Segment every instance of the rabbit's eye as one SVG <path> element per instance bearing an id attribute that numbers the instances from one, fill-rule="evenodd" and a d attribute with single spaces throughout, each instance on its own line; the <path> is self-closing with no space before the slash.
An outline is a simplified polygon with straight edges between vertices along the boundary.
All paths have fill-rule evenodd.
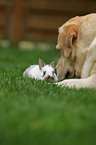
<path id="1" fill-rule="evenodd" d="M 46 72 L 45 70 L 43 73 L 43 78 L 45 76 Z"/>

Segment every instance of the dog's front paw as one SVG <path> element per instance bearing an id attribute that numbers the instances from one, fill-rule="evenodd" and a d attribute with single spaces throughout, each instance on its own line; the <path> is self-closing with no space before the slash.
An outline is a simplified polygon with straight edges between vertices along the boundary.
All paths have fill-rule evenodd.
<path id="1" fill-rule="evenodd" d="M 75 86 L 75 82 L 72 80 L 65 80 L 60 82 L 54 83 L 58 86 L 65 87 L 74 88 Z M 77 88 L 78 88 L 78 87 L 77 86 Z"/>
<path id="2" fill-rule="evenodd" d="M 63 86 L 61 87 L 65 86 L 66 86 L 66 85 L 65 81 L 60 82 L 54 83 L 55 84 L 58 86 Z"/>

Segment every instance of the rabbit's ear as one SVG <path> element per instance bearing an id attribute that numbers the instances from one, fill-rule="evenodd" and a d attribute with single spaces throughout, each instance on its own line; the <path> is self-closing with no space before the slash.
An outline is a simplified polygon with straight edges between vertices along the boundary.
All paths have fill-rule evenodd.
<path id="1" fill-rule="evenodd" d="M 45 66 L 45 65 L 44 61 L 39 58 L 39 69 L 43 69 L 41 68 Z"/>
<path id="2" fill-rule="evenodd" d="M 54 63 L 56 62 L 52 61 L 50 64 L 50 66 L 54 68 Z"/>

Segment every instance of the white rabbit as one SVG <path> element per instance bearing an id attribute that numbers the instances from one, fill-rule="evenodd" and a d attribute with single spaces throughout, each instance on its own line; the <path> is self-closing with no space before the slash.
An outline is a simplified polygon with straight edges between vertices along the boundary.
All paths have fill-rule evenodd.
<path id="1" fill-rule="evenodd" d="M 58 79 L 54 71 L 54 61 L 52 61 L 50 65 L 45 65 L 44 61 L 40 59 L 39 60 L 39 65 L 32 65 L 28 68 L 27 68 L 23 74 L 23 77 L 27 77 L 34 78 L 38 80 L 53 81 L 58 81 Z"/>

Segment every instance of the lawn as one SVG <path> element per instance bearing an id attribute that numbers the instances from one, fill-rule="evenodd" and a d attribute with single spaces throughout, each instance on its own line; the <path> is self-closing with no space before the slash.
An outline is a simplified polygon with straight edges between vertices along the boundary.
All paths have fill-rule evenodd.
<path id="1" fill-rule="evenodd" d="M 13 47 L 14 48 L 0 48 L 0 145 L 96 145 L 96 90 L 90 89 L 80 89 L 80 90 L 65 88 L 58 87 L 53 84 L 46 84 L 40 81 L 35 81 L 31 79 L 27 79 L 22 76 L 24 70 L 32 64 L 37 64 L 39 57 L 49 64 L 53 59 L 56 64 L 60 56 L 59 52 L 55 50 L 55 47 L 51 50 L 47 52 L 43 52 L 38 50 L 30 51 L 22 51 L 18 49 Z"/>

